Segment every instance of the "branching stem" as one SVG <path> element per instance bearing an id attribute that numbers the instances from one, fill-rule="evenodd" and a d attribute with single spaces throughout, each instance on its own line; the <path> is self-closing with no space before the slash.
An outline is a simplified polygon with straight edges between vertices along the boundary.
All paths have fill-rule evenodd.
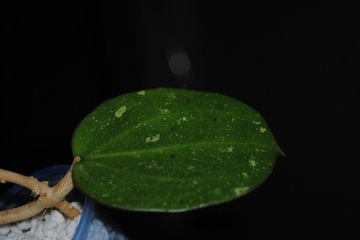
<path id="1" fill-rule="evenodd" d="M 74 187 L 72 176 L 73 165 L 80 161 L 80 157 L 75 157 L 72 164 L 64 177 L 53 187 L 49 187 L 47 182 L 41 182 L 31 176 L 26 176 L 13 172 L 1 169 L 0 170 L 0 182 L 2 183 L 11 182 L 26 187 L 39 197 L 36 200 L 16 208 L 0 211 L 0 225 L 7 224 L 30 218 L 38 214 L 47 208 L 57 208 L 69 218 L 73 218 L 79 215 L 81 212 L 64 199 Z"/>

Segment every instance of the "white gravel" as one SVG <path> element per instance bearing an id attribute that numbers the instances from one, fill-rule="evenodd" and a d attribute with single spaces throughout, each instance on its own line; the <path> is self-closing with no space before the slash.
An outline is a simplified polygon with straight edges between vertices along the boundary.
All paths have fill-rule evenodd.
<path id="1" fill-rule="evenodd" d="M 81 217 L 81 214 L 73 220 L 67 218 L 61 213 L 55 209 L 53 210 L 49 210 L 30 219 L 7 225 L 0 225 L 0 240 L 72 240 Z M 87 238 L 87 240 L 113 240 L 127 239 L 120 233 L 118 233 L 110 228 L 105 226 L 101 219 L 97 219 L 95 214 L 95 218 L 92 220 Z M 81 211 L 83 206 L 78 202 L 72 202 L 73 205 Z"/>

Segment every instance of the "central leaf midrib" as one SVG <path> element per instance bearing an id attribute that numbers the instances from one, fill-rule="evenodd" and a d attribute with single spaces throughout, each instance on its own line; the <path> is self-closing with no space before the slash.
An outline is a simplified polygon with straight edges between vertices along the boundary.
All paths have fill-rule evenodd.
<path id="1" fill-rule="evenodd" d="M 206 181 L 218 180 L 218 176 L 209 176 L 198 178 L 192 177 L 188 177 L 188 176 L 183 178 L 176 176 L 162 176 L 158 175 L 142 174 L 137 173 L 121 169 L 119 169 L 117 170 L 125 174 L 122 175 L 130 175 L 137 176 L 137 178 L 143 177 L 146 178 L 152 178 L 161 181 L 170 181 L 168 182 L 174 181 L 181 182 L 200 181 Z M 243 178 L 237 174 L 233 173 L 235 174 L 230 174 L 223 177 L 222 179 L 233 179 L 235 175 L 236 177 L 237 178 Z M 107 166 L 103 166 L 103 167 L 108 168 Z"/>
<path id="2" fill-rule="evenodd" d="M 205 145 L 203 146 L 212 145 L 225 145 L 229 146 L 231 145 L 252 146 L 258 146 L 258 147 L 271 149 L 273 147 L 266 145 L 250 142 L 251 143 L 246 142 L 230 141 L 225 142 L 205 141 L 201 141 L 199 142 L 190 143 L 186 144 L 170 145 L 166 146 L 154 147 L 147 149 L 136 149 L 128 151 L 115 152 L 104 154 L 90 154 L 89 157 L 90 158 L 94 159 L 106 157 L 122 156 L 131 155 L 142 153 L 153 152 L 157 152 L 174 149 L 182 148 L 187 147 L 191 147 Z"/>
<path id="3" fill-rule="evenodd" d="M 187 176 L 183 178 L 178 176 L 171 176 L 159 175 L 145 174 L 143 173 L 141 174 L 126 170 L 121 169 L 116 169 L 124 174 L 121 176 L 128 175 L 136 176 L 137 179 L 142 178 L 150 178 L 155 179 L 159 181 L 170 181 L 168 182 L 175 181 L 179 182 L 200 181 L 212 181 L 219 178 L 217 177 L 219 176 L 202 176 L 201 178 L 197 177 L 191 177 Z M 222 179 L 228 179 L 239 178 L 243 178 L 237 173 L 238 174 L 234 173 L 233 174 L 229 174 L 222 177 Z M 97 167 L 101 167 L 107 169 L 112 170 L 113 168 L 109 166 L 105 165 L 97 165 Z"/>

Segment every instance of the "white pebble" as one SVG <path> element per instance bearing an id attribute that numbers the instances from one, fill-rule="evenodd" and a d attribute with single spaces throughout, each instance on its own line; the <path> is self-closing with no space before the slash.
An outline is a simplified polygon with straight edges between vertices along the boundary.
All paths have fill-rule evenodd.
<path id="1" fill-rule="evenodd" d="M 28 220 L 22 221 L 15 224 L 1 225 L 0 228 L 0 240 L 52 240 L 56 239 L 67 240 L 72 240 L 73 236 L 80 221 L 81 215 L 78 216 L 74 219 L 67 219 L 57 210 L 47 210 L 47 211 Z M 106 227 L 101 219 L 96 218 L 96 214 L 90 225 L 89 233 L 86 239 L 89 240 L 99 240 L 97 239 L 108 240 L 113 239 L 122 240 L 126 239 L 121 233 L 117 232 L 110 228 Z M 82 209 L 80 202 L 73 202 L 72 205 L 81 211 Z"/>
<path id="2" fill-rule="evenodd" d="M 5 236 L 11 231 L 8 225 L 0 225 L 0 236 L 3 236 L 1 235 Z"/>
<path id="3" fill-rule="evenodd" d="M 6 239 L 16 239 L 17 237 L 16 238 L 17 234 L 18 233 L 12 232 L 10 232 L 7 236 L 8 238 Z"/>
<path id="4" fill-rule="evenodd" d="M 31 227 L 31 222 L 28 218 L 27 220 L 21 221 L 16 223 L 16 225 L 20 230 L 25 231 L 30 229 Z"/>
<path id="5" fill-rule="evenodd" d="M 27 233 L 30 235 L 34 235 L 36 230 L 37 230 L 37 227 L 36 227 L 38 224 L 39 219 L 38 217 L 35 217 L 31 218 L 31 228 L 29 232 Z"/>
<path id="6" fill-rule="evenodd" d="M 44 223 L 40 222 L 37 224 L 39 225 L 33 226 L 35 228 L 34 235 L 35 236 L 42 237 L 43 235 L 43 231 L 42 231 Z"/>
<path id="7" fill-rule="evenodd" d="M 65 218 L 63 214 L 59 211 L 57 210 L 53 210 L 51 213 L 51 220 L 57 222 L 59 224 L 61 224 L 65 222 Z"/>
<path id="8" fill-rule="evenodd" d="M 57 222 L 53 221 L 47 221 L 44 223 L 43 230 L 45 231 L 50 230 L 54 230 L 56 229 L 58 225 Z"/>
<path id="9" fill-rule="evenodd" d="M 22 232 L 16 225 L 12 225 L 10 226 L 11 232 L 18 233 L 22 233 Z"/>
<path id="10" fill-rule="evenodd" d="M 77 221 L 67 221 L 66 232 L 68 236 L 70 236 L 74 234 L 76 230 L 78 223 Z"/>
<path id="11" fill-rule="evenodd" d="M 98 220 L 99 219 L 94 219 L 91 226 L 90 227 L 89 234 L 87 240 L 107 239 L 110 239 L 110 236 L 107 230 L 102 221 Z M 90 233 L 91 231 L 91 235 Z"/>
<path id="12" fill-rule="evenodd" d="M 53 238 L 57 238 L 58 236 L 57 231 L 55 231 L 58 225 L 57 222 L 53 221 L 49 222 L 45 222 L 45 223 L 43 227 L 43 232 L 45 237 Z"/>
<path id="13" fill-rule="evenodd" d="M 59 239 L 65 239 L 67 236 L 67 234 L 65 230 L 66 229 L 66 225 L 63 223 L 64 224 L 59 224 L 56 231 L 58 232 L 58 235 Z"/>

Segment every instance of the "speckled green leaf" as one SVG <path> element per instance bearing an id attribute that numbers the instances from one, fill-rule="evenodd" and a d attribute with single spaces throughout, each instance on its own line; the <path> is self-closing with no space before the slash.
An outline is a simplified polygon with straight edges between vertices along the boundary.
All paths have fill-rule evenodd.
<path id="1" fill-rule="evenodd" d="M 109 100 L 100 105 L 84 119 L 75 130 L 72 141 L 73 154 L 83 159 L 75 166 L 73 174 L 75 185 L 88 196 L 104 204 L 117 208 L 150 211 L 180 211 L 202 207 L 227 201 L 245 195 L 263 183 L 271 173 L 277 157 L 282 153 L 264 119 L 254 110 L 238 100 L 216 93 L 177 89 L 160 88 L 126 94 Z"/>

